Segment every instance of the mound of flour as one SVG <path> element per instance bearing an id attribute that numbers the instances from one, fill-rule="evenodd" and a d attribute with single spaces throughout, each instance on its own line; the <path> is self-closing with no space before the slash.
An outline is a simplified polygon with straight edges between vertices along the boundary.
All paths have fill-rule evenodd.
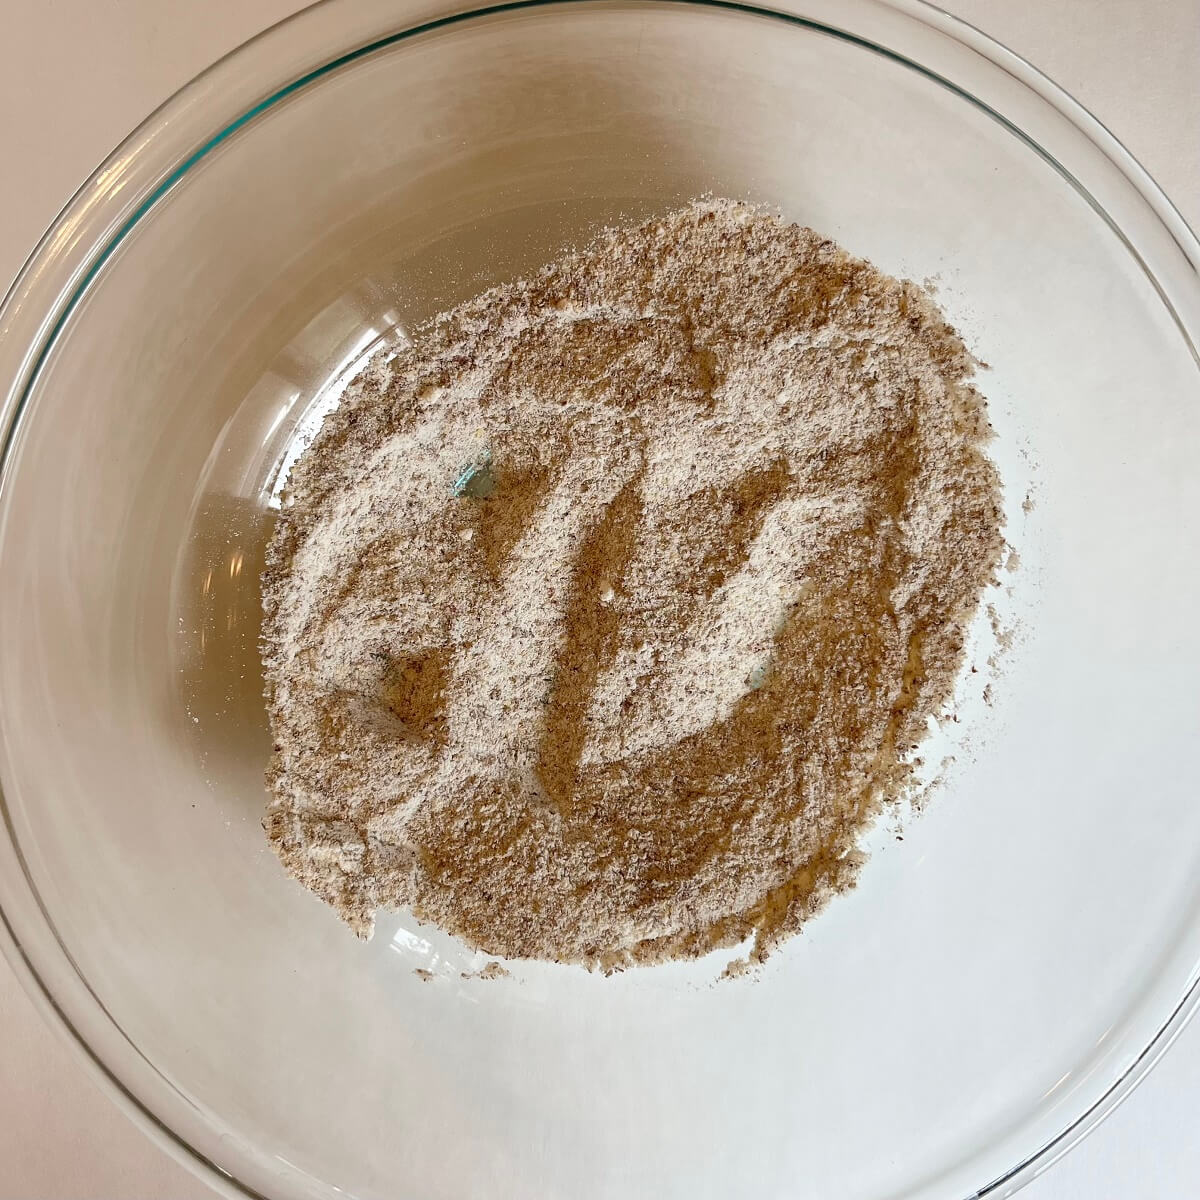
<path id="1" fill-rule="evenodd" d="M 370 363 L 295 466 L 265 572 L 263 651 L 275 748 L 265 829 L 286 868 L 366 935 L 380 906 L 406 906 L 488 953 L 614 967 L 706 952 L 754 936 L 758 959 L 856 875 L 856 834 L 906 784 L 912 750 L 951 697 L 964 635 L 1002 552 L 999 479 L 986 451 L 985 403 L 969 382 L 975 363 L 928 297 L 811 232 L 735 202 L 707 199 L 635 228 L 612 231 L 530 279 L 494 289 L 433 321 L 399 357 Z"/>

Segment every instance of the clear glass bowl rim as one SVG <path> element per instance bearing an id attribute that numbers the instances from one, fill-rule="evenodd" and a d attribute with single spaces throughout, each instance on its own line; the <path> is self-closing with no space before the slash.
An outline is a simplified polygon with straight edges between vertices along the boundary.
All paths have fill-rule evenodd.
<path id="1" fill-rule="evenodd" d="M 0 306 L 0 516 L 11 455 L 26 404 L 40 370 L 87 287 L 134 225 L 214 148 L 284 97 L 375 51 L 437 28 L 524 9 L 604 4 L 610 0 L 521 0 L 464 8 L 449 0 L 320 0 L 233 50 L 177 91 L 120 144 L 75 193 L 30 255 Z M 181 1127 L 197 1116 L 186 1098 L 141 1055 L 78 972 L 27 872 L 7 805 L 0 787 L 0 947 L 44 1018 L 65 1035 L 80 1059 L 109 1095 L 158 1145 L 220 1192 L 235 1199 L 264 1195 L 213 1161 Z M 1146 171 L 1099 120 L 1028 62 L 969 24 L 921 0 L 853 0 L 843 11 L 871 12 L 872 24 L 886 32 L 896 20 L 949 39 L 956 49 L 969 51 L 984 71 L 999 71 L 1055 110 L 1071 127 L 1063 136 L 1089 142 L 1121 175 L 1188 265 L 1188 284 L 1200 280 L 1200 241 Z M 962 84 L 860 32 L 805 15 L 813 0 L 784 0 L 773 8 L 727 0 L 649 0 L 658 6 L 719 9 L 804 27 L 897 60 L 982 109 L 1054 166 L 1089 202 L 1140 262 L 1200 364 L 1200 310 L 1189 302 L 1182 313 L 1132 241 L 1080 180 L 1061 164 L 1057 146 L 1037 140 Z M 1200 1006 L 1200 979 L 1195 972 L 1183 997 L 1136 1058 L 1102 1096 L 1045 1144 L 965 1199 L 1011 1194 L 1076 1145 L 1127 1097 L 1170 1046 Z"/>

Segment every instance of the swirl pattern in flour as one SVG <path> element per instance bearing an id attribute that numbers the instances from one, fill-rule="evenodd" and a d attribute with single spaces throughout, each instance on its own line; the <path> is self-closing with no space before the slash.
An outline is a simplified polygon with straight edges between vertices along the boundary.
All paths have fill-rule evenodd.
<path id="1" fill-rule="evenodd" d="M 967 626 L 1002 552 L 999 478 L 986 452 L 985 404 L 969 382 L 975 364 L 928 297 L 813 233 L 738 203 L 712 200 L 601 239 L 528 280 L 491 291 L 431 323 L 409 351 L 370 364 L 296 465 L 264 579 L 263 651 L 275 745 L 266 831 L 287 868 L 365 934 L 379 906 L 407 906 L 487 952 L 611 967 L 702 953 L 752 937 L 759 959 L 856 874 L 855 841 L 865 822 L 902 789 L 927 720 L 950 702 Z"/>

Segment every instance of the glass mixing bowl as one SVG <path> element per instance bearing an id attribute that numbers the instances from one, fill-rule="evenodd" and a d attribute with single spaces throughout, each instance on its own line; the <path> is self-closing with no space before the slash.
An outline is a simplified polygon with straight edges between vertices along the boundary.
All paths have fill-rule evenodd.
<path id="1" fill-rule="evenodd" d="M 112 155 L 53 225 L 8 296 L 0 321 L 4 444 L 0 502 L 0 775 L 3 785 L 0 891 L 7 949 L 26 984 L 157 1139 L 231 1196 L 384 1198 L 814 1197 L 818 1200 L 943 1200 L 1007 1195 L 1096 1123 L 1159 1056 L 1194 1008 L 1200 947 L 1200 812 L 1193 775 L 1200 732 L 1200 503 L 1199 246 L 1177 214 L 1107 131 L 1022 61 L 951 18 L 907 0 L 787 0 L 770 11 L 733 3 L 513 3 L 462 13 L 441 0 L 329 0 L 253 41 L 185 88 Z M 259 573 L 282 469 L 364 354 L 486 286 L 532 269 L 606 222 L 643 216 L 708 191 L 773 204 L 893 273 L 938 280 L 941 302 L 983 360 L 1018 567 L 994 591 L 996 637 L 983 622 L 972 652 L 984 675 L 990 637 L 1008 645 L 987 706 L 966 681 L 945 784 L 900 842 L 880 828 L 862 880 L 752 978 L 718 983 L 711 960 L 600 976 L 544 964 L 514 964 L 511 979 L 464 978 L 483 960 L 403 913 L 387 915 L 365 945 L 281 871 L 259 827 L 268 744 L 257 650 Z"/>

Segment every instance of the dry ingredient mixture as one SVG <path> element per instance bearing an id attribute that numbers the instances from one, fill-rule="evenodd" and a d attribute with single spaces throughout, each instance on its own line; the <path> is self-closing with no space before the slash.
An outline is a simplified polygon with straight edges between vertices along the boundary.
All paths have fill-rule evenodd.
<path id="1" fill-rule="evenodd" d="M 378 907 L 407 906 L 488 954 L 578 962 L 607 969 L 704 953 L 754 937 L 750 958 L 758 961 L 857 874 L 856 835 L 911 780 L 914 747 L 951 699 L 965 633 L 1002 554 L 999 477 L 984 449 L 989 430 L 983 399 L 968 382 L 976 364 L 928 296 L 810 231 L 733 201 L 704 200 L 635 228 L 612 231 L 532 278 L 492 290 L 431 322 L 409 350 L 370 363 L 295 466 L 264 574 L 264 659 L 274 744 L 266 832 L 287 869 L 367 936 Z"/>

